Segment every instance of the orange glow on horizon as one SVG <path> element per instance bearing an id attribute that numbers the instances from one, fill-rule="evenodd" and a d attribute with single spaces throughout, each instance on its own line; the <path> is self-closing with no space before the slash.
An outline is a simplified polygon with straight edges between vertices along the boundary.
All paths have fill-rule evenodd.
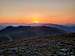
<path id="1" fill-rule="evenodd" d="M 48 17 L 47 18 L 41 18 L 41 17 L 32 17 L 32 18 L 29 17 L 29 18 L 16 18 L 14 17 L 14 18 L 0 18 L 0 25 L 2 23 L 2 24 L 8 23 L 11 24 L 11 23 L 15 23 L 15 24 L 32 24 L 32 23 L 53 23 L 53 24 L 72 24 L 75 23 L 75 19 L 72 20 L 71 18 L 57 18 L 56 16 L 55 18 L 48 18 Z M 14 19 L 15 18 L 15 19 Z"/>

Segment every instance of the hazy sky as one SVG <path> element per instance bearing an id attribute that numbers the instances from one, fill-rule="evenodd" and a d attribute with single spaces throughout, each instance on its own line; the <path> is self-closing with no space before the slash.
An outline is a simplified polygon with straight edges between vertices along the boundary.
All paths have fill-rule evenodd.
<path id="1" fill-rule="evenodd" d="M 66 24 L 74 24 L 75 22 L 75 0 L 0 0 L 0 23 L 32 23 L 36 22 L 41 23 L 51 23 Z"/>

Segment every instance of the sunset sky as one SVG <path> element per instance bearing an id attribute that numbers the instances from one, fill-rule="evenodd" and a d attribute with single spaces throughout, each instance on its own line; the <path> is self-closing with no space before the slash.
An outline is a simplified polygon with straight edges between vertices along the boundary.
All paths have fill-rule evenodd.
<path id="1" fill-rule="evenodd" d="M 75 0 L 0 0 L 0 23 L 5 23 L 3 24 L 8 23 L 12 23 L 19 24 L 23 23 L 27 24 L 36 23 L 47 23 L 62 24 L 75 24 Z"/>

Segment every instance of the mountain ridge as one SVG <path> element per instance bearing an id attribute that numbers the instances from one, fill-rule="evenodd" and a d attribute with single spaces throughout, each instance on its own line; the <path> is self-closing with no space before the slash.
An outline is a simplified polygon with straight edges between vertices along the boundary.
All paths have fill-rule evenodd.
<path id="1" fill-rule="evenodd" d="M 0 31 L 4 29 L 9 26 L 15 27 L 24 26 L 30 26 L 34 27 L 39 26 L 40 27 L 41 26 L 45 26 L 58 28 L 67 32 L 75 32 L 75 25 L 66 25 L 54 24 L 46 24 L 42 23 L 40 24 L 34 23 L 36 24 L 30 24 L 18 25 L 14 24 L 16 25 L 0 25 Z"/>

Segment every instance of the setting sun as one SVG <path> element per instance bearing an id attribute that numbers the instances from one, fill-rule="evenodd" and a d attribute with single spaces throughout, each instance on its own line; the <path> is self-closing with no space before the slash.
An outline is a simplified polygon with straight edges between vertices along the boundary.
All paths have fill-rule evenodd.
<path id="1" fill-rule="evenodd" d="M 32 17 L 32 23 L 41 23 L 38 21 L 40 21 L 38 17 Z"/>
<path id="2" fill-rule="evenodd" d="M 37 21 L 33 21 L 33 23 L 39 23 L 39 21 L 35 20 Z"/>

